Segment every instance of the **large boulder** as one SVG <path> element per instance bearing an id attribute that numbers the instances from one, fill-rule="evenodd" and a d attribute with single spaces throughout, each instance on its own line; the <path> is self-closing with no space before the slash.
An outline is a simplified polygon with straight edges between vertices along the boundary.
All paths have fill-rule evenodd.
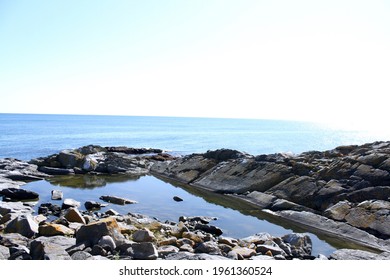
<path id="1" fill-rule="evenodd" d="M 81 243 L 85 243 L 91 247 L 96 244 L 98 244 L 99 240 L 104 236 L 110 236 L 115 242 L 117 246 L 124 242 L 124 237 L 121 233 L 121 230 L 115 218 L 111 217 L 103 219 L 96 222 L 90 223 L 91 224 L 81 226 L 76 233 L 76 240 L 77 244 Z"/>
<path id="2" fill-rule="evenodd" d="M 13 220 L 9 222 L 4 230 L 5 233 L 18 233 L 26 237 L 30 238 L 34 236 L 34 235 L 38 233 L 38 225 L 35 221 L 30 214 L 24 214 L 17 217 Z"/>
<path id="3" fill-rule="evenodd" d="M 75 239 L 66 237 L 57 236 L 55 237 L 40 237 L 30 242 L 30 254 L 34 260 L 70 260 L 71 258 L 69 254 L 67 253 L 66 249 L 70 248 L 71 246 L 75 245 Z"/>
<path id="4" fill-rule="evenodd" d="M 39 194 L 37 193 L 32 191 L 19 188 L 8 188 L 0 190 L 0 195 L 2 195 L 10 199 L 15 200 L 20 200 L 18 201 L 25 200 L 36 200 L 39 198 Z"/>
<path id="5" fill-rule="evenodd" d="M 351 208 L 345 218 L 346 221 L 353 226 L 359 228 L 372 232 L 379 237 L 390 238 L 390 202 L 386 201 L 376 200 L 370 200 L 359 203 L 356 207 Z"/>
<path id="6" fill-rule="evenodd" d="M 75 167 L 81 167 L 83 163 L 84 157 L 84 155 L 79 152 L 75 150 L 62 150 L 58 155 L 57 159 L 63 168 L 72 169 Z"/>
<path id="7" fill-rule="evenodd" d="M 388 260 L 390 259 L 390 255 L 385 253 L 379 254 L 366 251 L 359 250 L 353 249 L 339 249 L 332 253 L 329 258 L 335 260 Z"/>

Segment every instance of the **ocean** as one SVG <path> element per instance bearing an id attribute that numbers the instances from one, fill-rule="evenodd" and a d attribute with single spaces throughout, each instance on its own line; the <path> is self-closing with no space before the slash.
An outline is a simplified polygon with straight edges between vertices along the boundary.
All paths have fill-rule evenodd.
<path id="1" fill-rule="evenodd" d="M 143 147 L 159 148 L 173 153 L 183 155 L 193 153 L 198 153 L 221 148 L 227 148 L 234 149 L 254 155 L 283 152 L 301 153 L 306 151 L 317 150 L 321 151 L 335 148 L 340 145 L 357 144 L 390 139 L 390 135 L 356 130 L 347 130 L 335 129 L 328 126 L 307 122 L 271 120 L 237 119 L 198 118 L 120 116 L 57 115 L 11 114 L 0 114 L 0 158 L 11 157 L 26 160 L 59 152 L 60 150 L 88 145 Z"/>

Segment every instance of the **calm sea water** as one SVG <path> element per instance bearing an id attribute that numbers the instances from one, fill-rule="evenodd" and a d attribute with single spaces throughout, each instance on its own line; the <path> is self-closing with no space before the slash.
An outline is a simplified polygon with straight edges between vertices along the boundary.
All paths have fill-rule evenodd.
<path id="1" fill-rule="evenodd" d="M 331 149 L 339 145 L 352 144 L 362 144 L 368 142 L 380 140 L 386 140 L 383 135 L 374 134 L 361 131 L 351 131 L 337 130 L 311 123 L 301 122 L 263 120 L 227 119 L 192 118 L 156 117 L 56 115 L 4 114 L 0 114 L 0 158 L 11 157 L 26 160 L 55 153 L 65 148 L 75 148 L 85 145 L 94 144 L 106 146 L 123 145 L 133 147 L 148 147 L 159 148 L 181 154 L 186 154 L 196 152 L 205 152 L 210 149 L 227 148 L 235 149 L 255 155 L 264 153 L 287 152 L 299 153 L 310 150 L 322 150 Z"/>

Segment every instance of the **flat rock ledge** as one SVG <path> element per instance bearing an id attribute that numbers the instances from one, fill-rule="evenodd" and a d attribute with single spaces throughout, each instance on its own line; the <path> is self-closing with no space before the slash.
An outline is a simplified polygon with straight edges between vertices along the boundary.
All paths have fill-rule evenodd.
<path id="1" fill-rule="evenodd" d="M 4 199 L 0 204 L 0 259 L 201 259 L 219 258 L 238 259 L 290 259 L 294 258 L 309 259 L 321 258 L 332 259 L 390 259 L 390 142 L 375 142 L 362 145 L 341 146 L 329 151 L 311 151 L 296 155 L 285 153 L 252 156 L 239 151 L 224 149 L 177 157 L 172 156 L 159 149 L 143 149 L 120 147 L 103 147 L 91 145 L 24 162 L 16 159 L 0 159 L 0 196 Z M 102 214 L 95 216 L 90 212 L 66 212 L 79 206 L 75 205 L 62 209 L 54 209 L 58 217 L 57 221 L 47 222 L 44 215 L 35 215 L 28 203 L 21 202 L 26 196 L 30 198 L 37 194 L 26 193 L 21 186 L 30 181 L 65 174 L 127 174 L 137 176 L 149 174 L 200 189 L 205 189 L 259 208 L 264 212 L 277 218 L 286 220 L 310 230 L 343 239 L 350 244 L 357 244 L 377 253 L 347 249 L 338 250 L 329 256 L 311 256 L 311 242 L 308 236 L 276 237 L 263 233 L 240 240 L 223 237 L 222 232 L 209 230 L 214 226 L 199 221 L 191 222 L 186 219 L 175 222 L 163 222 L 137 215 Z M 303 246 L 298 248 L 287 240 L 300 239 Z"/>

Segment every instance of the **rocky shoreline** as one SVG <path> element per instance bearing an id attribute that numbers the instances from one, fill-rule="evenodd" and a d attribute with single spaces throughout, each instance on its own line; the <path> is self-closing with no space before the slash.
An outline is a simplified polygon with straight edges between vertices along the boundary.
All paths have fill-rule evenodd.
<path id="1" fill-rule="evenodd" d="M 0 159 L 0 196 L 4 199 L 0 203 L 0 259 L 294 259 L 390 259 L 390 142 L 376 142 L 363 145 L 342 146 L 325 152 L 313 151 L 300 154 L 276 154 L 252 156 L 235 150 L 223 149 L 179 157 L 175 157 L 158 149 L 87 146 L 36 159 L 26 162 L 14 159 Z M 309 236 L 295 233 L 277 237 L 262 233 L 241 239 L 224 237 L 219 229 L 209 224 L 211 217 L 178 217 L 178 221 L 163 222 L 138 214 L 121 215 L 112 210 L 98 211 L 105 204 L 90 200 L 86 211 L 80 211 L 78 202 L 66 199 L 56 192 L 52 194 L 53 203 L 39 206 L 39 213 L 34 213 L 30 202 L 34 200 L 39 201 L 39 195 L 22 188 L 25 183 L 59 175 L 86 174 L 124 174 L 135 176 L 150 174 L 185 184 L 193 188 L 204 189 L 256 206 L 269 215 L 290 221 L 302 227 L 331 236 L 335 236 L 341 240 L 367 248 L 366 250 L 339 249 L 329 256 L 311 256 L 312 245 Z M 109 203 L 137 203 L 114 197 L 100 198 Z M 57 200 L 62 201 L 62 205 L 54 204 Z M 47 219 L 54 215 L 56 219 Z"/>

